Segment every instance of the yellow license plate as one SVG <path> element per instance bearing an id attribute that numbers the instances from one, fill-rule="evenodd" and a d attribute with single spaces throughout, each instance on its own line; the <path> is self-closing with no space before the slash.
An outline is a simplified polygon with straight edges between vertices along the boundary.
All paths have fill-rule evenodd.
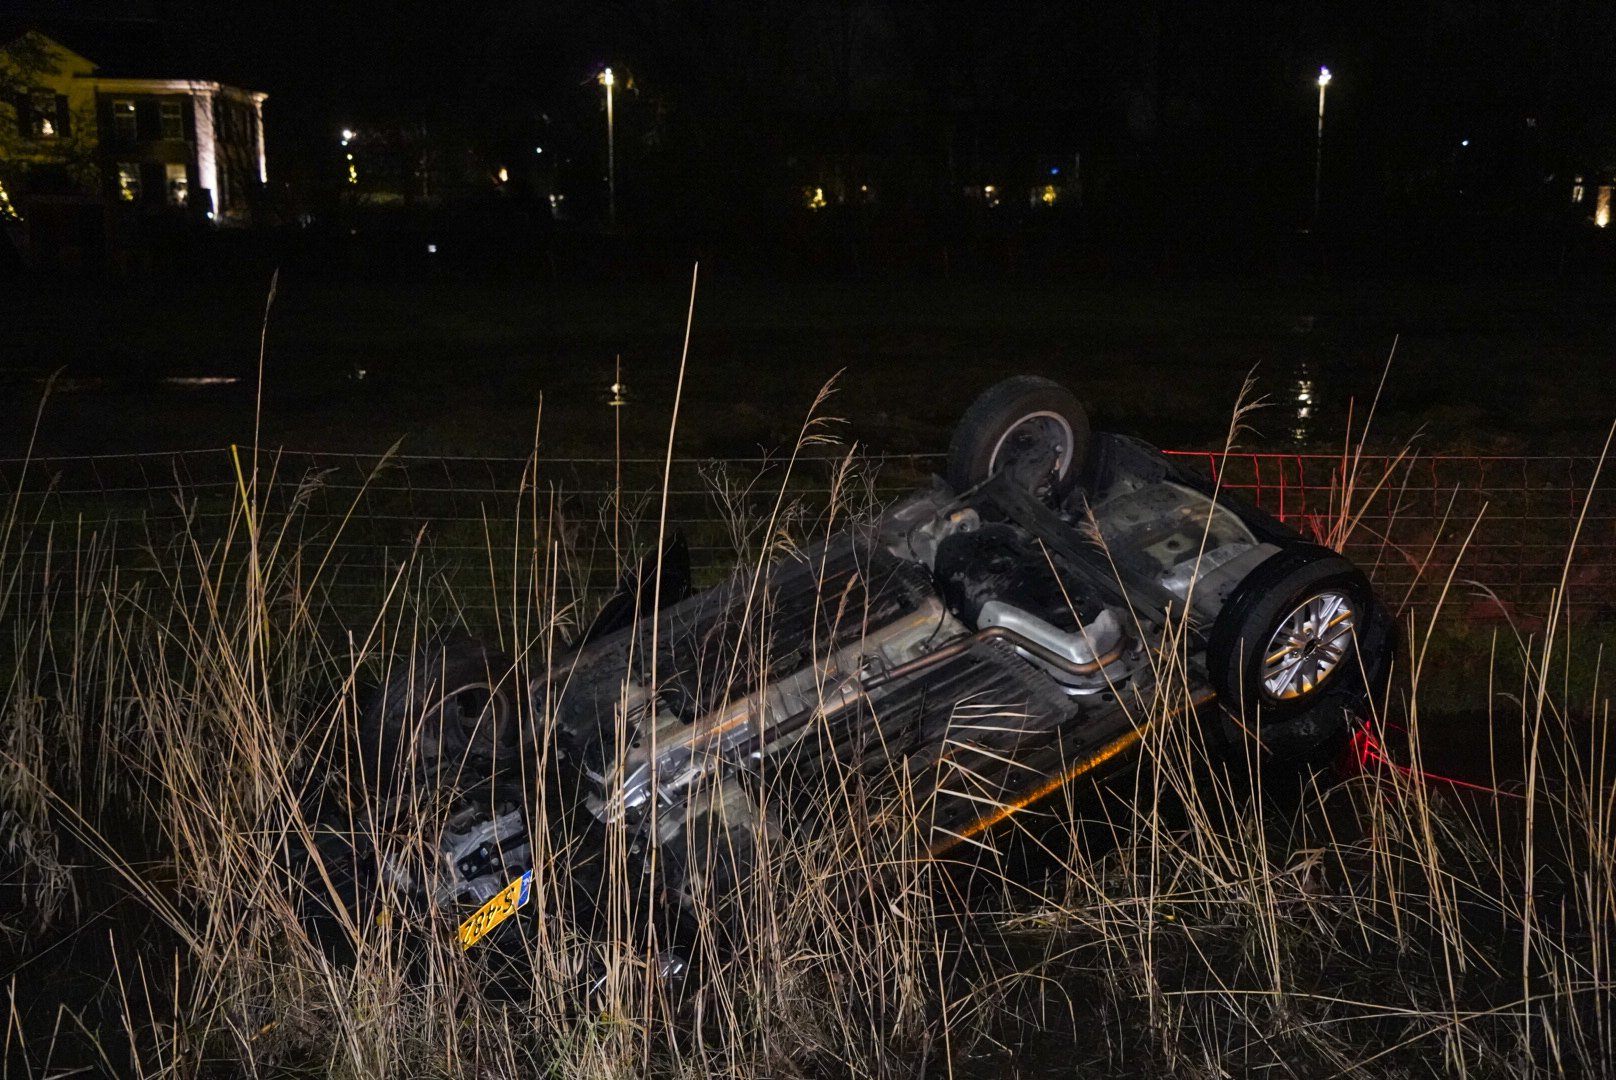
<path id="1" fill-rule="evenodd" d="M 529 869 L 518 878 L 512 881 L 458 927 L 458 937 L 464 950 L 470 949 L 473 945 L 528 902 L 532 891 L 533 870 Z"/>

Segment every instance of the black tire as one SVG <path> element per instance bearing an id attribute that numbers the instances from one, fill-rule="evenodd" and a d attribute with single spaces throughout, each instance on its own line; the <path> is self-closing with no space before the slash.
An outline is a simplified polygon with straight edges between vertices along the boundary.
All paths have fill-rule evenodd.
<path id="1" fill-rule="evenodd" d="M 1219 740 L 1237 747 L 1254 738 L 1263 751 L 1274 758 L 1308 764 L 1320 763 L 1341 747 L 1363 717 L 1370 696 L 1380 690 L 1389 671 L 1392 643 L 1390 619 L 1365 576 L 1351 562 L 1324 548 L 1308 544 L 1286 549 L 1259 565 L 1238 587 L 1216 617 L 1207 645 L 1207 668 L 1221 705 L 1212 727 Z"/>
<path id="2" fill-rule="evenodd" d="M 510 658 L 471 639 L 444 645 L 431 645 L 417 653 L 410 662 L 396 662 L 388 680 L 360 718 L 361 747 L 366 770 L 381 791 L 393 790 L 407 776 L 428 784 L 468 785 L 491 777 L 495 769 L 513 764 L 524 704 L 524 687 Z"/>
<path id="3" fill-rule="evenodd" d="M 961 417 L 950 442 L 946 477 L 956 492 L 972 488 L 1002 470 L 1008 472 L 1014 482 L 1040 497 L 1057 498 L 1069 490 L 1080 474 L 1088 454 L 1091 431 L 1086 413 L 1070 391 L 1049 379 L 1036 376 L 1018 376 L 1000 382 L 980 395 Z"/>

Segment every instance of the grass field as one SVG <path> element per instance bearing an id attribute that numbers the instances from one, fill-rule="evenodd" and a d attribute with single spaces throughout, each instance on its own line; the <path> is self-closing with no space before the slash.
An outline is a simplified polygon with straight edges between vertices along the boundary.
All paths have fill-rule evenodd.
<path id="1" fill-rule="evenodd" d="M 46 1078 L 79 1070 L 140 1077 L 839 1076 L 1282 1075 L 1607 1075 L 1616 1066 L 1611 927 L 1616 924 L 1616 809 L 1602 665 L 1551 595 L 1536 636 L 1468 639 L 1468 708 L 1484 719 L 1485 748 L 1467 747 L 1468 788 L 1429 775 L 1448 749 L 1422 706 L 1443 659 L 1445 615 L 1409 622 L 1403 667 L 1360 749 L 1360 770 L 1306 781 L 1211 756 L 1174 707 L 1172 684 L 1137 716 L 1146 733 L 1134 766 L 1100 786 L 1078 785 L 955 866 L 925 859 L 914 842 L 916 808 L 845 790 L 850 811 L 811 837 L 759 835 L 767 871 L 702 930 L 709 961 L 680 995 L 655 976 L 660 954 L 633 928 L 633 884 L 606 874 L 608 905 L 623 905 L 616 931 L 584 939 L 561 917 L 536 918 L 510 949 L 462 953 L 451 938 L 461 912 L 422 906 L 357 910 L 342 920 L 336 949 L 314 939 L 299 912 L 329 888 L 307 812 L 317 792 L 367 803 L 349 748 L 363 690 L 472 602 L 501 612 L 494 633 L 504 649 L 539 658 L 590 612 L 591 595 L 568 586 L 576 567 L 531 490 L 516 522 L 534 541 L 491 598 L 447 582 L 425 547 L 396 563 L 392 588 L 367 612 L 332 605 L 345 566 L 327 559 L 335 536 L 301 531 L 299 499 L 274 501 L 247 461 L 228 526 L 154 553 L 169 572 L 155 581 L 125 581 L 102 536 L 35 533 L 19 497 L 0 524 L 0 849 L 4 872 L 5 1076 Z M 372 819 L 366 843 L 406 863 L 431 846 L 450 808 L 423 796 Z M 760 559 L 821 519 L 786 515 L 792 529 L 766 529 L 737 502 L 737 554 Z M 560 911 L 563 852 L 540 847 L 539 911 Z M 629 865 L 620 836 L 607 842 L 609 866 Z"/>

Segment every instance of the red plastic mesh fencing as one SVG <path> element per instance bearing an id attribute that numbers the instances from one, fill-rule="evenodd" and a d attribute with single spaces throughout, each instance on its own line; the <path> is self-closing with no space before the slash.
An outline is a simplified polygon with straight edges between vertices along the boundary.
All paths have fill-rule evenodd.
<path id="1" fill-rule="evenodd" d="M 1616 616 L 1616 496 L 1601 479 L 1601 462 L 1595 457 L 1450 455 L 1348 456 L 1323 454 L 1174 452 L 1175 457 L 1215 476 L 1224 489 L 1251 502 L 1310 537 L 1342 548 L 1365 568 L 1392 605 L 1427 613 L 1439 601 L 1460 618 L 1514 622 L 1524 630 L 1537 629 L 1549 611 L 1552 596 L 1563 587 L 1563 609 L 1575 618 L 1608 620 Z"/>
<path id="2" fill-rule="evenodd" d="M 281 452 L 260 454 L 255 481 L 249 452 L 216 449 L 178 453 L 0 461 L 1 524 L 13 522 L 0 565 L 24 593 L 43 591 L 88 548 L 128 586 L 143 581 L 182 582 L 245 552 L 240 516 L 244 487 L 251 488 L 264 537 L 279 544 L 278 557 L 322 569 L 319 588 L 337 608 L 357 610 L 378 602 L 406 562 L 475 623 L 480 607 L 503 603 L 538 578 L 582 592 L 611 585 L 628 561 L 654 544 L 664 491 L 662 460 L 472 458 Z M 1339 544 L 1368 571 L 1392 606 L 1426 614 L 1440 601 L 1457 617 L 1538 627 L 1563 581 L 1566 608 L 1577 620 L 1616 618 L 1616 497 L 1596 481 L 1600 463 L 1591 457 L 1387 456 L 1184 452 L 1173 456 L 1218 478 L 1223 487 L 1317 540 Z M 886 455 L 846 463 L 838 457 L 676 460 L 667 479 L 667 520 L 689 539 L 699 581 L 712 581 L 780 535 L 810 536 L 854 517 L 868 516 L 942 466 L 936 455 Z"/>

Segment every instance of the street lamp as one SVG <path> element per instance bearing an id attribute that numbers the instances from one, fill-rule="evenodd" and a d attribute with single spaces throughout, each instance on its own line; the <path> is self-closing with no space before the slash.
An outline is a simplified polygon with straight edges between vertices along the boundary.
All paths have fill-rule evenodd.
<path id="1" fill-rule="evenodd" d="M 613 89 L 616 81 L 611 67 L 605 67 L 599 75 L 597 80 L 605 89 L 605 94 L 608 136 L 608 198 L 609 224 L 615 228 L 615 149 L 613 103 Z"/>
<path id="2" fill-rule="evenodd" d="M 1315 178 L 1313 198 L 1313 227 L 1316 231 L 1319 216 L 1322 167 L 1322 149 L 1323 145 L 1326 92 L 1332 78 L 1329 68 L 1321 66 L 1316 82 L 1319 90 L 1315 167 Z"/>

